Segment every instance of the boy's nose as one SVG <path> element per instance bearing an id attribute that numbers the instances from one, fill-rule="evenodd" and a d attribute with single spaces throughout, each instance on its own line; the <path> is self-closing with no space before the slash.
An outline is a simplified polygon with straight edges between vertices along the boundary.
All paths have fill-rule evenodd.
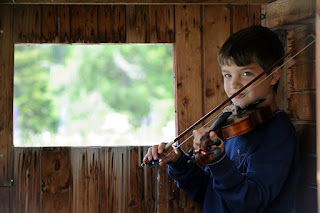
<path id="1" fill-rule="evenodd" d="M 241 82 L 237 79 L 233 79 L 231 86 L 232 89 L 237 89 L 242 88 L 242 86 Z"/>

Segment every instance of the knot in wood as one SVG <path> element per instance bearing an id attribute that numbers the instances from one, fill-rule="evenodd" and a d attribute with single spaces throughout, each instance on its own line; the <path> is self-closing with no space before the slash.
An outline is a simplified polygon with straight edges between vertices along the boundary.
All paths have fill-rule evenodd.
<path id="1" fill-rule="evenodd" d="M 185 97 L 182 101 L 182 103 L 185 107 L 188 103 L 188 101 Z"/>

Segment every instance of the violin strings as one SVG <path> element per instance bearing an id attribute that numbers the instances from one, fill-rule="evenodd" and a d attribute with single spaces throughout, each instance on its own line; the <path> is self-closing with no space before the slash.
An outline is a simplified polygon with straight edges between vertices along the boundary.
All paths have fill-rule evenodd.
<path id="1" fill-rule="evenodd" d="M 269 74 L 259 82 L 256 84 L 251 88 L 239 99 L 232 103 L 234 104 L 249 93 L 258 86 L 271 76 L 285 65 L 286 65 L 298 55 L 310 46 L 315 42 L 315 35 L 313 34 L 311 34 L 308 36 L 302 41 L 296 46 L 298 46 L 305 41 L 310 37 L 314 38 L 313 39 L 312 41 L 290 58 L 279 66 L 279 67 Z M 164 158 L 171 154 L 171 153 L 180 147 L 185 143 L 191 138 L 195 135 L 192 134 L 177 146 L 173 146 L 173 149 L 159 160 L 160 163 L 163 159 Z M 221 112 L 220 112 L 201 127 L 199 128 L 201 129 L 205 127 L 216 118 L 223 113 Z M 174 144 L 172 143 L 178 143 L 178 141 L 172 141 L 166 145 L 165 149 Z"/>

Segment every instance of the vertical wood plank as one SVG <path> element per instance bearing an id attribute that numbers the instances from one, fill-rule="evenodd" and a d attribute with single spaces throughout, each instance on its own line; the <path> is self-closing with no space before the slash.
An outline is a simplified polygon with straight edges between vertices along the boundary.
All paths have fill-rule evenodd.
<path id="1" fill-rule="evenodd" d="M 320 131 L 320 61 L 316 59 L 316 70 L 315 68 L 316 76 L 316 129 L 317 133 L 319 133 Z M 316 58 L 319 59 L 320 57 L 320 7 L 320 0 L 316 0 L 316 25 L 315 29 L 316 41 L 316 52 L 315 50 Z M 317 183 L 318 189 L 320 186 L 320 145 L 319 147 L 320 141 L 320 134 L 319 134 L 317 134 L 316 143 L 318 144 L 317 149 Z M 318 205 L 317 209 L 319 213 L 320 210 L 320 190 L 317 190 L 317 201 Z"/>
<path id="2" fill-rule="evenodd" d="M 58 38 L 58 10 L 56 5 L 42 5 L 42 9 L 41 28 L 42 42 L 45 43 L 49 43 L 56 42 Z"/>
<path id="3" fill-rule="evenodd" d="M 15 5 L 14 8 L 14 12 L 15 16 L 13 24 L 13 39 L 15 43 L 40 43 L 41 41 L 41 20 L 42 16 L 41 9 L 41 5 Z"/>
<path id="4" fill-rule="evenodd" d="M 42 201 L 42 205 L 41 212 L 70 212 L 70 148 L 43 148 L 41 159 L 41 181 Z"/>
<path id="5" fill-rule="evenodd" d="M 59 41 L 62 43 L 69 43 L 71 40 L 71 28 L 70 15 L 71 17 L 70 6 L 68 5 L 60 5 L 58 6 L 59 16 L 59 31 Z"/>
<path id="6" fill-rule="evenodd" d="M 0 204 L 1 212 L 5 213 L 9 213 L 10 211 L 10 187 L 0 187 Z"/>
<path id="7" fill-rule="evenodd" d="M 223 44 L 230 35 L 230 8 L 223 6 L 204 6 L 203 31 L 203 43 L 204 77 L 204 110 L 205 114 L 207 113 L 227 98 L 224 89 L 223 80 L 220 66 L 217 59 L 218 58 L 218 54 Z"/>
<path id="8" fill-rule="evenodd" d="M 70 24 L 71 30 L 71 42 L 80 42 L 78 43 L 84 42 L 86 29 L 86 9 L 84 6 L 78 5 L 72 5 L 70 10 L 71 14 L 71 26 Z"/>
<path id="9" fill-rule="evenodd" d="M 153 43 L 172 43 L 175 41 L 174 36 L 174 6 L 170 5 L 150 5 L 150 42 Z"/>
<path id="10" fill-rule="evenodd" d="M 100 184 L 100 195 L 101 205 L 100 212 L 128 212 L 128 170 L 128 166 L 124 165 L 128 163 L 128 148 L 124 147 L 107 147 L 105 148 L 101 148 L 100 157 L 101 161 Z"/>
<path id="11" fill-rule="evenodd" d="M 78 213 L 95 212 L 99 212 L 99 188 L 100 190 L 99 181 L 99 170 L 100 172 L 99 164 L 100 166 L 99 149 L 97 148 L 71 148 L 71 173 L 72 177 L 71 182 L 71 212 Z"/>
<path id="12" fill-rule="evenodd" d="M 141 147 L 129 147 L 128 153 L 129 155 L 128 161 L 129 169 L 129 174 L 128 180 L 129 178 L 128 199 L 128 212 L 146 212 L 143 204 L 145 197 L 143 193 L 144 192 L 143 175 L 143 170 L 140 165 L 141 159 Z"/>
<path id="13" fill-rule="evenodd" d="M 2 5 L 0 8 L 0 89 L 0 155 L 0 186 L 10 186 L 12 166 L 12 158 L 13 136 L 12 132 L 13 128 L 13 63 L 14 45 L 12 39 L 13 5 Z"/>
<path id="14" fill-rule="evenodd" d="M 85 31 L 85 37 L 84 42 L 87 43 L 97 43 L 98 41 L 98 6 L 94 5 L 87 5 L 86 7 L 85 5 L 86 11 L 86 16 L 85 14 L 86 19 L 85 26 L 86 26 Z"/>
<path id="15" fill-rule="evenodd" d="M 315 90 L 315 57 L 315 44 L 306 49 L 301 53 L 297 56 L 294 59 L 288 66 L 287 70 L 288 88 L 289 92 L 293 92 L 300 91 L 300 92 L 305 91 Z M 314 33 L 315 26 L 312 24 L 306 25 L 294 28 L 288 31 L 288 51 L 296 47 L 299 42 L 304 39 L 312 33 Z M 291 57 L 307 45 L 312 39 L 310 38 L 303 44 L 297 50 L 288 57 Z"/>
<path id="16" fill-rule="evenodd" d="M 255 25 L 259 25 L 263 24 L 261 23 L 260 14 L 262 13 L 262 9 L 261 7 L 263 6 L 259 5 L 250 5 L 248 6 L 249 14 L 249 26 Z"/>
<path id="17" fill-rule="evenodd" d="M 202 85 L 203 79 L 202 68 L 203 70 L 201 54 L 201 10 L 199 5 L 175 5 L 175 35 L 176 43 L 175 45 L 176 61 L 175 79 L 176 83 L 175 87 L 176 95 L 176 103 L 177 109 L 176 116 L 178 124 L 178 132 L 181 132 L 200 118 L 203 114 Z M 164 192 L 159 186 L 159 212 L 167 212 L 174 208 L 173 212 L 179 211 L 179 208 L 183 209 L 186 211 L 197 210 L 201 211 L 200 207 L 194 207 L 196 204 L 191 201 L 183 192 L 177 197 L 181 200 L 173 206 L 168 205 L 169 201 L 163 194 L 171 195 L 173 191 L 168 191 Z M 184 150 L 189 150 L 193 143 L 186 143 L 183 147 Z M 165 179 L 168 175 L 161 175 L 160 171 L 160 177 L 163 178 L 163 181 L 168 183 L 170 181 Z M 168 188 L 173 190 L 173 185 Z M 170 184 L 175 184 L 172 180 Z"/>
<path id="18" fill-rule="evenodd" d="M 145 212 L 157 212 L 158 210 L 158 189 L 159 187 L 157 179 L 158 175 L 158 170 L 156 169 L 150 169 L 147 165 L 144 169 L 143 167 L 143 171 L 144 177 L 143 175 L 144 183 L 143 181 L 144 189 L 145 200 L 144 204 Z M 149 147 L 143 147 L 142 158 L 147 154 L 148 150 Z"/>
<path id="19" fill-rule="evenodd" d="M 102 43 L 121 43 L 125 42 L 126 38 L 126 6 L 122 5 L 100 5 L 98 9 L 98 17 L 99 22 L 98 27 L 98 32 L 99 42 Z"/>
<path id="20" fill-rule="evenodd" d="M 12 203 L 12 212 L 33 212 L 35 213 L 40 212 L 41 195 L 40 192 L 40 174 L 41 148 L 29 148 L 16 147 L 14 150 L 14 185 Z"/>
<path id="21" fill-rule="evenodd" d="M 288 95 L 288 113 L 290 116 L 292 120 L 301 121 L 315 121 L 315 115 L 316 117 L 315 110 L 316 112 L 315 106 L 316 102 L 315 98 L 315 94 L 312 92 L 304 92 L 302 93 L 292 93 Z"/>
<path id="22" fill-rule="evenodd" d="M 150 41 L 149 26 L 150 28 L 149 10 L 149 6 L 147 5 L 127 5 L 126 8 L 126 43 L 149 43 Z"/>
<path id="23" fill-rule="evenodd" d="M 247 5 L 245 6 L 233 6 L 232 9 L 232 24 L 231 33 L 234 33 L 240 30 L 241 29 L 248 27 L 249 26 L 262 24 L 261 23 L 259 16 L 261 12 L 261 6 L 259 5 Z"/>
<path id="24" fill-rule="evenodd" d="M 178 124 L 178 132 L 181 132 L 200 118 L 203 113 L 202 96 L 201 98 L 202 90 L 202 68 L 201 53 L 200 10 L 200 6 L 192 6 L 190 5 L 186 6 L 180 5 L 175 7 L 175 12 L 176 16 L 175 20 L 176 32 L 175 57 L 176 61 L 175 76 L 176 83 L 175 87 L 176 91 L 177 120 Z M 192 145 L 189 144 L 184 146 L 184 150 L 188 150 Z"/>

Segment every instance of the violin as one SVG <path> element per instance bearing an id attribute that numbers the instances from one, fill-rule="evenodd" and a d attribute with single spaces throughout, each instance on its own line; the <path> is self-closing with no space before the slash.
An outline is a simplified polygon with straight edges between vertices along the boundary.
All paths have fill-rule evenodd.
<path id="1" fill-rule="evenodd" d="M 242 111 L 235 114 L 232 112 L 223 112 L 212 125 L 209 132 L 201 138 L 200 142 L 201 142 L 199 149 L 194 151 L 192 154 L 194 160 L 202 167 L 206 166 L 209 162 L 209 155 L 215 155 L 217 156 L 224 151 L 224 145 L 222 141 L 218 140 L 211 141 L 208 134 L 212 131 L 217 131 L 219 137 L 224 140 L 244 134 L 251 131 L 257 126 L 269 120 L 274 116 L 269 106 L 258 108 L 255 106 L 258 104 L 252 104 L 244 109 L 239 109 Z M 267 77 L 262 80 L 261 82 L 282 67 L 315 42 L 315 35 L 311 34 L 301 41 L 281 58 L 279 59 L 239 90 L 205 115 L 196 122 L 186 129 L 172 141 L 166 144 L 164 148 L 165 150 L 177 142 L 189 132 L 224 106 L 243 91 L 263 76 L 267 74 Z M 278 64 L 296 50 L 303 43 L 310 37 L 314 39 L 305 47 L 279 66 Z M 161 160 L 153 160 L 148 162 L 144 162 L 140 165 L 143 167 L 147 164 L 152 168 L 162 161 L 165 156 L 159 156 Z M 167 154 L 168 155 L 173 151 L 181 146 L 186 140 Z M 272 72 L 272 70 L 278 66 L 279 67 Z"/>
<path id="2" fill-rule="evenodd" d="M 200 147 L 196 150 L 190 150 L 189 154 L 196 163 L 202 168 L 209 164 L 210 158 L 213 159 L 220 155 L 224 150 L 224 145 L 223 141 L 241 135 L 249 132 L 258 126 L 266 122 L 274 117 L 271 107 L 269 105 L 258 108 L 255 107 L 265 100 L 260 100 L 252 104 L 244 108 L 245 109 L 238 108 L 235 113 L 231 111 L 224 111 L 216 120 L 210 127 L 210 131 L 205 134 L 200 140 Z M 211 131 L 215 131 L 219 137 L 223 140 L 217 139 L 213 141 L 210 139 L 209 135 Z"/>

